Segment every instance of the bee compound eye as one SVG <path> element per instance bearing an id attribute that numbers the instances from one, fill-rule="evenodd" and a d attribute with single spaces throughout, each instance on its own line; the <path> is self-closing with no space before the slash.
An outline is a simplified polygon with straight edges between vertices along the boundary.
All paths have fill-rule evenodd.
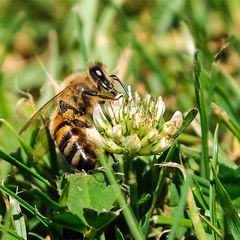
<path id="1" fill-rule="evenodd" d="M 95 68 L 95 73 L 98 77 L 102 77 L 103 75 L 101 71 L 102 70 L 96 69 Z"/>
<path id="2" fill-rule="evenodd" d="M 101 69 L 95 66 L 95 67 L 90 68 L 89 71 L 90 75 L 95 79 L 97 80 L 98 79 L 102 79 L 104 76 L 104 74 Z"/>
<path id="3" fill-rule="evenodd" d="M 109 81 L 108 76 L 105 71 L 101 67 L 97 66 L 93 66 L 93 67 L 89 69 L 89 72 L 92 78 L 100 84 L 104 89 L 108 90 L 113 88 L 113 86 Z"/>

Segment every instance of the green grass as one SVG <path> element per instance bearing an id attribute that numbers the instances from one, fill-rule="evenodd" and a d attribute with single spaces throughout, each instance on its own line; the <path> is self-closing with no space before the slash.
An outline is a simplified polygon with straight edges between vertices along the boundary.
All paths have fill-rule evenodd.
<path id="1" fill-rule="evenodd" d="M 239 186 L 240 126 L 239 122 L 240 80 L 239 1 L 173 1 L 155 0 L 122 1 L 112 0 L 27 1 L 21 2 L 2 0 L 0 4 L 0 181 L 0 233 L 1 239 L 43 239 L 50 235 L 52 239 L 71 239 L 70 234 L 78 234 L 86 239 L 153 239 L 166 236 L 170 239 L 238 239 L 240 235 L 240 190 Z M 111 73 L 118 74 L 125 85 L 129 85 L 141 94 L 149 93 L 155 98 L 161 95 L 166 104 L 166 120 L 177 110 L 185 112 L 185 123 L 171 147 L 160 156 L 140 157 L 125 160 L 131 162 L 125 179 L 123 172 L 124 167 L 112 164 L 111 156 L 101 156 L 98 163 L 103 167 L 85 175 L 75 172 L 56 151 L 52 141 L 45 135 L 44 141 L 38 136 L 44 133 L 33 127 L 19 137 L 18 132 L 30 116 L 54 94 L 53 80 L 63 80 L 69 73 L 85 70 L 88 62 L 100 61 L 107 65 Z M 47 142 L 50 147 L 46 154 L 43 148 Z M 118 157 L 122 163 L 122 156 Z"/>

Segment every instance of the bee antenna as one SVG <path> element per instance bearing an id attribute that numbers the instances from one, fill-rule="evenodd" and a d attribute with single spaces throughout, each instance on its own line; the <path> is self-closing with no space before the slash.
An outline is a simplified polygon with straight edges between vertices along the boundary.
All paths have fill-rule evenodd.
<path id="1" fill-rule="evenodd" d="M 129 98 L 128 88 L 127 90 L 127 88 L 120 80 L 116 75 L 110 75 L 111 78 L 116 81 L 120 83 L 121 86 L 126 93 Z"/>

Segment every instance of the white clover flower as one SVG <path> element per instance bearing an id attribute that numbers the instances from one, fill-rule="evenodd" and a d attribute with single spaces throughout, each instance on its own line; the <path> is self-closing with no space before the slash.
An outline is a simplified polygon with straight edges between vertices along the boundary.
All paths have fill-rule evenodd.
<path id="1" fill-rule="evenodd" d="M 151 155 L 160 154 L 169 147 L 172 143 L 174 135 L 178 132 L 182 125 L 183 121 L 183 114 L 177 110 L 169 121 L 165 121 L 163 117 L 165 110 L 165 104 L 160 96 L 155 102 L 150 95 L 146 94 L 143 98 L 136 92 L 132 95 L 130 91 L 129 98 L 121 98 L 112 102 L 107 102 L 103 104 L 97 104 L 94 109 L 93 116 L 94 127 L 87 129 L 88 138 L 98 147 L 110 153 L 117 154 L 129 154 L 134 156 Z"/>

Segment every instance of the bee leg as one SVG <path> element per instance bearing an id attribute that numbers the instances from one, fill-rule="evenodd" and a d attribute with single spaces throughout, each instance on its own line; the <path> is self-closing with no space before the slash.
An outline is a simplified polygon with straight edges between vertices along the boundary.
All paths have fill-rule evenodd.
<path id="1" fill-rule="evenodd" d="M 76 108 L 71 105 L 67 103 L 62 100 L 60 100 L 59 103 L 59 107 L 61 111 L 62 115 L 63 114 L 69 110 L 72 110 L 74 114 L 78 114 L 79 112 Z"/>
<path id="2" fill-rule="evenodd" d="M 76 118 L 70 121 L 74 126 L 84 128 L 89 128 L 90 126 L 86 123 L 83 121 L 79 119 Z"/>
<path id="3" fill-rule="evenodd" d="M 78 104 L 78 108 L 80 111 L 80 115 L 84 115 L 86 113 L 87 109 L 91 104 L 90 100 L 88 96 L 84 94 L 81 94 L 82 102 L 81 100 Z"/>
<path id="4" fill-rule="evenodd" d="M 118 95 L 115 97 L 104 95 L 100 94 L 99 92 L 87 89 L 82 89 L 82 94 L 86 94 L 85 95 L 98 97 L 104 99 L 112 100 L 116 100 L 120 98 L 121 97 L 122 97 L 122 95 L 120 96 Z"/>

